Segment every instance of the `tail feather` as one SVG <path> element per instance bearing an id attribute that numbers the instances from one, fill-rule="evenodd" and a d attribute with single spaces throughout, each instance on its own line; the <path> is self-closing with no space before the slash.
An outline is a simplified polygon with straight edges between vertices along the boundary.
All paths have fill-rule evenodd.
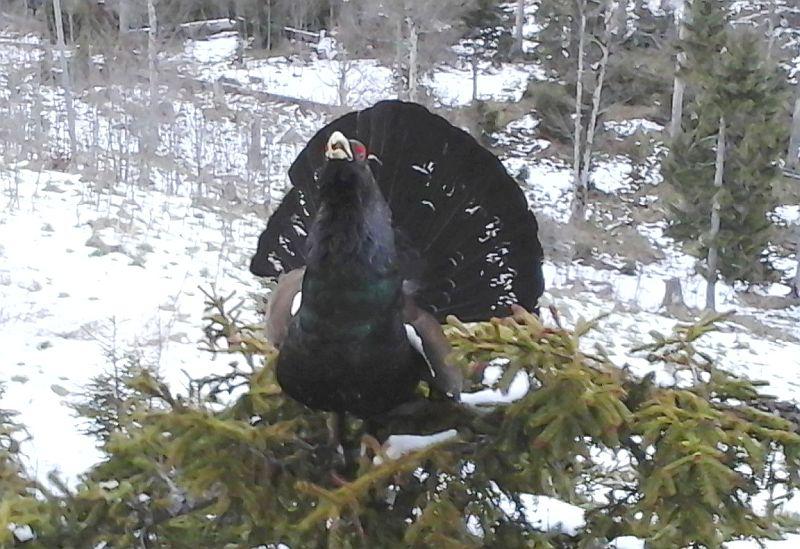
<path id="1" fill-rule="evenodd" d="M 350 113 L 329 124 L 314 136 L 292 165 L 289 174 L 294 187 L 269 222 L 251 266 L 253 272 L 262 276 L 273 276 L 300 266 L 305 257 L 304 238 L 316 210 L 317 183 L 315 174 L 323 164 L 323 149 L 329 135 L 337 130 L 364 143 L 381 162 L 375 166 L 376 178 L 391 209 L 405 268 L 404 276 L 411 280 L 416 302 L 441 320 L 448 314 L 456 314 L 465 321 L 510 313 L 508 306 L 514 302 L 532 310 L 543 290 L 542 249 L 537 236 L 538 226 L 521 189 L 507 173 L 499 160 L 466 133 L 418 105 L 396 101 L 385 101 L 363 111 Z"/>
<path id="2" fill-rule="evenodd" d="M 292 187 L 285 196 L 279 206 L 270 218 L 266 230 L 262 232 L 259 238 L 256 252 L 250 261 L 250 271 L 257 276 L 276 278 L 282 273 L 288 272 L 306 265 L 306 247 L 305 243 L 309 228 L 313 220 L 313 215 L 308 206 L 304 191 Z"/>

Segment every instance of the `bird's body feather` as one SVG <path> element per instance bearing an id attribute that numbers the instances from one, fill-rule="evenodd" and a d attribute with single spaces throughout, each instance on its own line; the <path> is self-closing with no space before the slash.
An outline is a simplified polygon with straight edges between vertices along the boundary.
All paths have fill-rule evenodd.
<path id="1" fill-rule="evenodd" d="M 466 134 L 418 105 L 392 101 L 338 119 L 316 134 L 290 168 L 293 187 L 270 219 L 250 266 L 255 274 L 274 277 L 284 273 L 269 307 L 268 336 L 279 348 L 277 379 L 288 394 L 313 408 L 373 416 L 410 400 L 420 379 L 445 394 L 457 398 L 461 388 L 461 373 L 447 363 L 449 348 L 439 323 L 450 312 L 469 320 L 506 315 L 511 302 L 533 309 L 542 290 L 541 253 L 535 220 L 519 188 L 495 157 Z M 365 151 L 378 155 L 382 165 L 369 167 Z M 344 135 L 363 141 L 349 147 Z M 328 161 L 321 153 L 327 141 Z"/>
<path id="2" fill-rule="evenodd" d="M 313 408 L 370 416 L 385 411 L 410 399 L 426 365 L 423 358 L 409 346 L 404 325 L 402 282 L 398 266 L 390 211 L 366 165 L 332 160 L 319 176 L 324 182 L 320 192 L 322 201 L 309 235 L 306 270 L 302 282 L 302 297 L 300 307 L 290 321 L 287 334 L 281 345 L 277 366 L 278 381 L 288 394 Z M 386 386 L 393 388 L 388 396 Z"/>

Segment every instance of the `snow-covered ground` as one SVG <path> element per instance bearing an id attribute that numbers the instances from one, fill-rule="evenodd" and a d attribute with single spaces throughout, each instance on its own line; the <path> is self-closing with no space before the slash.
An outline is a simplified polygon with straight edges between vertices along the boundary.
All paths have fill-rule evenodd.
<path id="1" fill-rule="evenodd" d="M 76 175 L 20 170 L 0 171 L 0 344 L 0 379 L 7 385 L 2 407 L 20 411 L 20 421 L 29 428 L 34 440 L 25 448 L 34 472 L 43 477 L 53 468 L 72 479 L 99 458 L 92 440 L 79 434 L 79 427 L 68 405 L 92 377 L 111 369 L 112 355 L 121 360 L 126 352 L 141 353 L 144 364 L 155 367 L 178 389 L 186 384 L 187 379 L 226 369 L 226 361 L 214 361 L 212 355 L 198 350 L 204 299 L 200 286 L 244 293 L 259 287 L 245 266 L 264 221 L 254 215 L 228 216 L 194 206 L 189 198 L 135 190 L 121 194 L 97 189 Z"/>
<path id="2" fill-rule="evenodd" d="M 331 59 L 308 56 L 276 57 L 265 59 L 245 59 L 241 65 L 234 62 L 238 39 L 235 33 L 221 33 L 203 41 L 187 41 L 183 55 L 178 58 L 189 71 L 206 81 L 213 82 L 221 78 L 229 82 L 235 82 L 245 89 L 293 97 L 327 105 L 364 108 L 382 99 L 397 99 L 397 91 L 392 70 L 371 59 Z M 530 79 L 543 79 L 543 74 L 538 67 L 505 63 L 498 67 L 483 62 L 478 68 L 477 95 L 481 100 L 519 101 Z M 429 89 L 436 103 L 450 107 L 466 105 L 472 101 L 472 68 L 467 66 L 443 66 L 422 77 L 422 84 Z"/>
<path id="3" fill-rule="evenodd" d="M 480 67 L 477 79 L 477 99 L 482 100 L 507 101 L 513 102 L 520 101 L 530 79 L 543 79 L 544 75 L 538 67 L 504 63 L 498 67 L 494 67 L 489 64 Z M 444 67 L 433 72 L 424 82 L 430 87 L 437 102 L 443 106 L 452 107 L 471 104 L 472 98 L 472 69 L 468 67 L 460 68 Z"/>

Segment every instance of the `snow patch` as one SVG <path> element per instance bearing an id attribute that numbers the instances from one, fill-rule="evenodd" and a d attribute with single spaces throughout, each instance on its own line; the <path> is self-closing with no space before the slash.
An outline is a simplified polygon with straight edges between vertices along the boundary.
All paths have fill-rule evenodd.
<path id="1" fill-rule="evenodd" d="M 544 79 L 544 72 L 537 66 L 523 66 L 505 63 L 499 68 L 489 66 L 478 73 L 477 82 L 477 99 L 482 100 L 505 101 L 517 102 L 521 99 L 530 78 Z M 444 67 L 436 70 L 431 74 L 423 79 L 423 83 L 431 88 L 434 95 L 442 105 L 451 107 L 467 105 L 472 102 L 472 86 L 473 76 L 471 68 Z"/>
<path id="2" fill-rule="evenodd" d="M 221 77 L 235 81 L 244 88 L 312 101 L 328 105 L 341 105 L 344 98 L 344 105 L 355 108 L 365 108 L 383 99 L 395 99 L 392 70 L 371 59 L 340 60 L 332 59 L 319 59 L 301 63 L 285 57 L 276 57 L 263 60 L 247 59 L 244 68 L 236 68 L 212 67 L 201 71 L 201 77 L 213 81 Z"/>
<path id="3" fill-rule="evenodd" d="M 429 435 L 391 435 L 384 443 L 382 447 L 382 452 L 385 457 L 390 460 L 396 460 L 413 452 L 424 450 L 429 448 L 455 439 L 458 434 L 457 430 L 452 429 Z M 373 464 L 377 466 L 382 464 L 384 460 L 382 456 L 378 455 L 373 458 Z"/>
<path id="4" fill-rule="evenodd" d="M 787 224 L 800 224 L 800 205 L 784 205 L 776 207 L 775 211 L 775 215 Z"/>
<path id="5" fill-rule="evenodd" d="M 633 169 L 630 160 L 626 157 L 617 157 L 613 159 L 597 161 L 590 175 L 591 181 L 595 188 L 607 194 L 618 194 L 628 192 L 632 192 L 635 190 L 631 176 Z"/>
<path id="6" fill-rule="evenodd" d="M 24 543 L 31 541 L 35 539 L 35 535 L 32 529 L 29 525 L 17 525 L 14 523 L 9 523 L 8 528 L 13 534 L 17 541 Z"/>
<path id="7" fill-rule="evenodd" d="M 235 56 L 239 46 L 239 35 L 235 32 L 224 32 L 213 35 L 203 40 L 186 40 L 184 47 L 184 54 L 189 60 L 204 64 L 211 64 L 229 61 Z"/>
<path id="8" fill-rule="evenodd" d="M 609 121 L 604 123 L 604 129 L 615 133 L 621 137 L 628 137 L 639 131 L 643 133 L 647 133 L 660 132 L 664 130 L 664 126 L 646 119 L 630 119 L 621 121 Z"/>
<path id="9" fill-rule="evenodd" d="M 548 532 L 560 532 L 572 536 L 576 535 L 586 524 L 584 510 L 578 507 L 549 496 L 524 494 L 519 497 L 524 507 L 523 511 L 527 521 L 535 528 Z"/>
<path id="10" fill-rule="evenodd" d="M 504 404 L 509 404 L 522 398 L 527 394 L 530 387 L 530 381 L 526 372 L 520 371 L 516 375 L 509 386 L 508 391 L 504 392 L 498 389 L 484 389 L 474 392 L 461 393 L 461 402 L 469 406 L 476 407 L 494 406 Z"/>

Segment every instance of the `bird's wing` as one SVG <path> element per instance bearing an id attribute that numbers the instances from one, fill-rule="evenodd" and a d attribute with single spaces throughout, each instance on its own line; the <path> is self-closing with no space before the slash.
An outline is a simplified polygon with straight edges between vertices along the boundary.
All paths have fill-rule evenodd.
<path id="1" fill-rule="evenodd" d="M 280 276 L 276 287 L 270 295 L 267 311 L 266 326 L 266 337 L 275 347 L 279 348 L 287 333 L 290 320 L 299 310 L 302 299 L 302 285 L 305 268 L 298 268 Z"/>
<path id="2" fill-rule="evenodd" d="M 442 327 L 434 316 L 417 306 L 410 295 L 406 295 L 405 299 L 404 316 L 405 327 L 409 342 L 426 360 L 428 368 L 422 377 L 435 389 L 457 400 L 460 398 L 463 382 L 462 372 L 455 366 L 449 363 L 447 359 L 451 351 L 451 347 L 443 332 Z"/>

